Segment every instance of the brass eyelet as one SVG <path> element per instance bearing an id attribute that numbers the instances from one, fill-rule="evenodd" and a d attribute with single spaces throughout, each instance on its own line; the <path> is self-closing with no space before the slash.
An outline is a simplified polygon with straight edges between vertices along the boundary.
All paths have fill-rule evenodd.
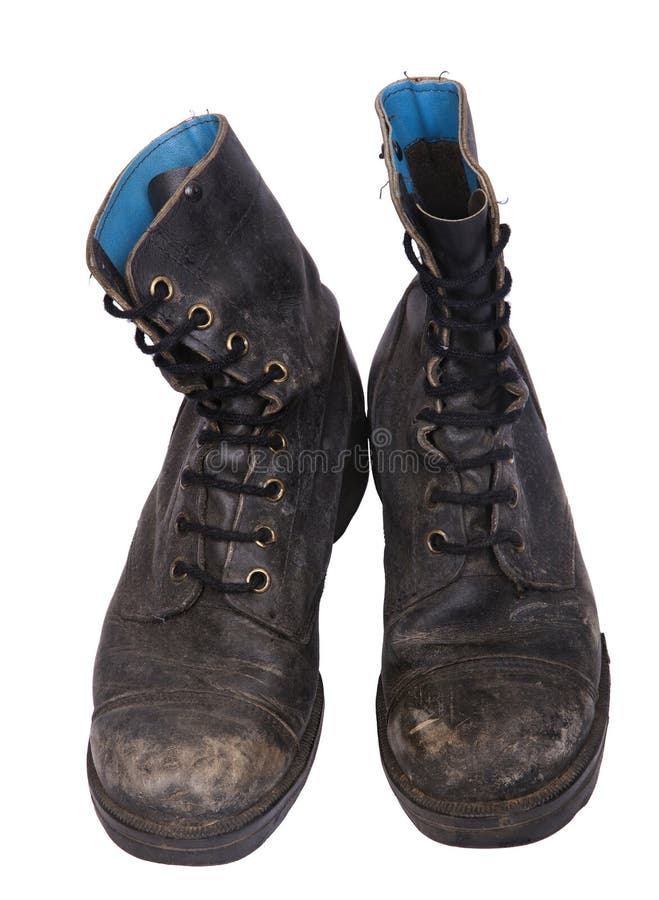
<path id="1" fill-rule="evenodd" d="M 188 577 L 187 572 L 177 574 L 176 569 L 179 564 L 183 564 L 184 560 L 181 558 L 176 558 L 171 564 L 169 570 L 169 576 L 171 580 L 175 583 L 181 583 Z"/>
<path id="2" fill-rule="evenodd" d="M 222 427 L 218 421 L 210 419 L 205 422 L 204 429 L 207 430 L 212 431 L 218 434 L 222 434 Z M 208 445 L 212 441 L 206 440 L 202 441 L 198 435 L 197 440 L 198 444 L 200 447 Z"/>
<path id="3" fill-rule="evenodd" d="M 261 537 L 256 539 L 255 542 L 258 546 L 264 548 L 276 542 L 276 534 L 273 528 L 267 525 L 257 525 L 255 531 L 255 535 L 261 535 Z"/>
<path id="4" fill-rule="evenodd" d="M 277 489 L 266 495 L 266 499 L 274 503 L 279 501 L 284 496 L 285 490 L 285 486 L 281 480 L 277 478 L 273 478 L 266 481 L 263 486 L 266 490 L 271 485 L 275 485 Z"/>
<path id="5" fill-rule="evenodd" d="M 446 533 L 442 530 L 438 529 L 434 529 L 427 534 L 426 539 L 426 545 L 430 552 L 435 554 L 442 553 L 441 549 L 434 546 L 433 539 L 435 536 L 445 542 L 449 542 Z"/>
<path id="6" fill-rule="evenodd" d="M 285 436 L 282 432 L 274 431 L 270 436 L 271 443 L 268 445 L 273 452 L 277 453 L 285 451 L 287 448 L 287 441 Z"/>
<path id="7" fill-rule="evenodd" d="M 431 483 L 427 485 L 424 494 L 424 504 L 430 508 L 434 508 L 438 505 L 432 498 L 433 491 L 436 489 L 437 485 Z"/>
<path id="8" fill-rule="evenodd" d="M 284 382 L 288 379 L 289 375 L 288 369 L 285 364 L 277 360 L 273 360 L 267 363 L 264 370 L 266 374 L 270 374 L 270 370 L 275 367 L 279 368 L 282 374 L 280 376 L 273 379 L 273 383 L 279 384 Z"/>
<path id="9" fill-rule="evenodd" d="M 246 578 L 246 582 L 250 585 L 251 590 L 255 593 L 263 593 L 268 590 L 271 584 L 271 578 L 269 574 L 266 570 L 259 568 L 255 568 L 249 572 Z M 261 583 L 260 586 L 252 586 L 252 583 L 257 576 Z"/>
<path id="10" fill-rule="evenodd" d="M 513 549 L 517 552 L 522 552 L 526 549 L 525 543 L 521 535 L 517 532 L 516 537 L 520 538 L 518 543 L 513 543 Z"/>
<path id="11" fill-rule="evenodd" d="M 184 522 L 188 522 L 188 519 L 185 513 L 182 512 L 177 515 L 175 522 L 175 527 L 178 534 L 184 534 L 185 532 L 182 526 Z"/>
<path id="12" fill-rule="evenodd" d="M 235 341 L 239 340 L 243 343 L 243 348 L 241 352 L 241 357 L 247 354 L 249 347 L 249 342 L 246 336 L 240 332 L 235 331 L 230 333 L 227 339 L 226 345 L 228 350 L 232 352 L 236 349 L 233 345 Z"/>
<path id="13" fill-rule="evenodd" d="M 513 499 L 509 501 L 509 505 L 512 509 L 516 508 L 519 502 L 519 490 L 516 484 L 511 485 L 511 490 L 513 494 Z"/>
<path id="14" fill-rule="evenodd" d="M 195 325 L 195 328 L 202 330 L 206 329 L 213 323 L 213 314 L 210 308 L 204 304 L 195 304 L 188 309 L 188 319 L 192 320 L 193 314 L 200 309 L 206 316 L 206 321 Z"/>
<path id="15" fill-rule="evenodd" d="M 433 387 L 438 387 L 440 382 L 440 365 L 442 361 L 442 356 L 431 356 L 428 360 L 426 366 L 426 377 L 429 383 Z"/>
<path id="16" fill-rule="evenodd" d="M 438 337 L 440 332 L 439 326 L 435 320 L 429 320 L 426 327 L 426 334 L 427 338 L 434 337 Z"/>
<path id="17" fill-rule="evenodd" d="M 152 281 L 150 287 L 150 296 L 155 297 L 157 286 L 163 283 L 167 288 L 167 295 L 162 298 L 164 302 L 171 300 L 174 293 L 174 287 L 172 282 L 167 276 L 156 276 Z"/>

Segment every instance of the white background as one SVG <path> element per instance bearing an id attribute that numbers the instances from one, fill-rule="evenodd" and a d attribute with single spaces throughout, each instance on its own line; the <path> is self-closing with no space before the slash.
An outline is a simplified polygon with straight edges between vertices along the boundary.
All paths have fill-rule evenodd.
<path id="1" fill-rule="evenodd" d="M 3 538 L 2 607 L 2 814 L 5 896 L 110 898 L 279 897 L 488 898 L 647 896 L 654 892 L 657 818 L 656 362 L 657 352 L 656 28 L 649 3 L 376 2 L 328 3 L 116 2 L 5 5 L 2 26 L 2 369 Z M 112 844 L 95 818 L 86 788 L 85 753 L 91 705 L 91 673 L 99 630 L 144 499 L 161 465 L 179 399 L 133 344 L 131 329 L 103 313 L 101 288 L 88 281 L 83 254 L 87 230 L 110 183 L 129 159 L 154 137 L 193 112 L 224 112 L 341 302 L 344 325 L 365 379 L 378 338 L 412 273 L 402 251 L 402 231 L 383 185 L 386 179 L 373 100 L 381 88 L 404 72 L 425 76 L 447 71 L 467 86 L 481 154 L 513 230 L 506 261 L 513 272 L 513 323 L 536 382 L 596 593 L 612 659 L 612 721 L 599 784 L 589 805 L 564 830 L 538 845 L 500 851 L 458 850 L 433 843 L 417 832 L 399 807 L 380 768 L 373 703 L 379 667 L 383 582 L 381 513 L 372 483 L 355 521 L 334 552 L 321 608 L 322 667 L 327 697 L 324 731 L 308 784 L 280 829 L 254 855 L 228 866 L 199 870 L 159 866 L 131 858 Z"/>

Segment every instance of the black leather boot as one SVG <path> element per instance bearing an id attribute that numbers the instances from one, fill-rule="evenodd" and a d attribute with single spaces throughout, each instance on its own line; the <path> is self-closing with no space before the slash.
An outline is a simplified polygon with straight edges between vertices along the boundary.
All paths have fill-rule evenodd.
<path id="1" fill-rule="evenodd" d="M 412 821 L 428 836 L 444 843 L 477 847 L 507 846 L 539 840 L 563 826 L 589 798 L 597 779 L 608 719 L 609 673 L 594 600 L 532 382 L 508 324 L 510 276 L 502 260 L 510 229 L 499 223 L 498 207 L 489 179 L 479 165 L 465 90 L 453 80 L 406 79 L 384 89 L 377 100 L 392 199 L 404 226 L 406 251 L 417 273 L 386 330 L 373 363 L 369 387 L 369 410 L 375 478 L 384 508 L 386 586 L 383 667 L 376 703 L 381 757 L 392 788 Z"/>
<path id="2" fill-rule="evenodd" d="M 92 227 L 88 244 L 88 267 L 106 291 L 106 311 L 136 323 L 137 346 L 152 358 L 172 387 L 184 395 L 160 476 L 148 498 L 102 632 L 94 674 L 95 707 L 88 756 L 89 781 L 96 810 L 111 839 L 136 856 L 165 863 L 210 864 L 235 860 L 254 850 L 279 824 L 299 793 L 313 760 L 322 719 L 323 693 L 318 668 L 318 606 L 332 544 L 344 531 L 363 495 L 368 473 L 354 455 L 365 442 L 365 421 L 359 377 L 340 326 L 336 300 L 321 283 L 313 263 L 223 116 L 208 115 L 188 120 L 157 139 L 132 161 L 113 185 Z"/>

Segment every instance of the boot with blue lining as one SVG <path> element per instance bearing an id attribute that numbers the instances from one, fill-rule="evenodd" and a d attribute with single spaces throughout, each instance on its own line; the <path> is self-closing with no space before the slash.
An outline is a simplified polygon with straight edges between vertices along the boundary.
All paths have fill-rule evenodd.
<path id="1" fill-rule="evenodd" d="M 361 499 L 367 479 L 363 400 L 359 377 L 340 325 L 337 302 L 319 280 L 317 269 L 223 116 L 209 115 L 190 119 L 156 139 L 133 160 L 114 183 L 92 226 L 88 243 L 88 268 L 106 291 L 105 310 L 137 325 L 136 343 L 183 398 L 161 472 L 145 506 L 103 628 L 94 671 L 94 713 L 89 744 L 88 777 L 95 809 L 110 837 L 132 855 L 164 863 L 201 865 L 230 862 L 256 849 L 280 823 L 301 790 L 316 752 L 323 710 L 323 690 L 318 668 L 318 606 L 333 542 L 344 532 Z M 298 462 L 322 451 L 324 464 L 311 468 Z"/>
<path id="2" fill-rule="evenodd" d="M 490 181 L 478 162 L 472 122 L 464 88 L 445 78 L 407 78 L 384 89 L 376 99 L 392 201 L 405 229 L 405 250 L 417 273 L 386 329 L 373 363 L 368 389 L 374 477 L 383 505 L 386 548 L 385 626 L 382 671 L 376 699 L 381 756 L 388 780 L 407 814 L 421 831 L 438 842 L 471 847 L 499 847 L 533 842 L 559 830 L 587 801 L 596 783 L 606 734 L 609 691 L 608 660 L 591 589 L 533 385 L 509 325 L 511 277 L 502 260 L 510 229 L 499 222 L 498 206 Z M 417 460 L 415 467 L 395 465 L 402 453 Z"/>

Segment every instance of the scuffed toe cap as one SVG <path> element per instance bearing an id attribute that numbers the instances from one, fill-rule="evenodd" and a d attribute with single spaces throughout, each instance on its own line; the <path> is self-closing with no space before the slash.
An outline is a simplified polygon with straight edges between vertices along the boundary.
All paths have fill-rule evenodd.
<path id="1" fill-rule="evenodd" d="M 535 660 L 490 659 L 457 664 L 429 673 L 406 688 L 393 704 L 388 717 L 387 735 L 390 746 L 401 769 L 417 789 L 438 800 L 481 802 L 513 799 L 533 792 L 563 772 L 573 760 L 587 736 L 594 717 L 595 696 L 589 683 L 572 670 Z"/>
<path id="2" fill-rule="evenodd" d="M 189 708 L 175 704 L 124 705 L 100 713 L 92 724 L 90 743 L 93 764 L 102 787 L 112 800 L 131 814 L 162 823 L 188 821 L 196 823 L 235 817 L 261 801 L 286 774 L 295 754 L 296 740 L 281 720 L 253 704 L 228 701 L 208 708 Z"/>

